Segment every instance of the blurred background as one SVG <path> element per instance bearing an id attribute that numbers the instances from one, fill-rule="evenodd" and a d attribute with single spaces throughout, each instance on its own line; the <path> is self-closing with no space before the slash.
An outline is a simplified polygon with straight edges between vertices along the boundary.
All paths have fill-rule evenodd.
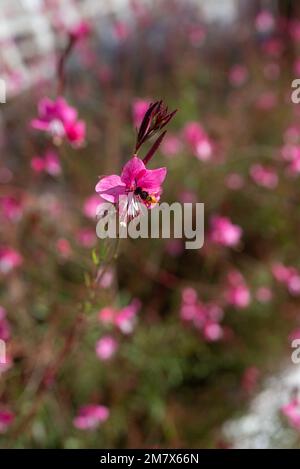
<path id="1" fill-rule="evenodd" d="M 204 0 L 0 0 L 0 78 L 6 86 L 6 103 L 0 103 L 0 339 L 6 346 L 5 363 L 0 363 L 0 446 L 22 448 L 294 448 L 300 445 L 300 366 L 291 361 L 292 341 L 300 337 L 299 177 L 300 169 L 300 106 L 292 102 L 292 81 L 300 75 L 300 5 L 297 1 Z M 161 200 L 205 203 L 205 243 L 199 251 L 186 250 L 182 239 L 127 239 L 116 246 L 96 238 L 96 210 L 100 200 L 94 189 L 100 175 L 117 174 L 132 155 L 137 128 L 150 103 L 162 98 L 171 110 L 179 109 L 161 146 L 148 167 L 169 169 Z M 66 138 L 54 138 L 57 127 L 42 133 L 33 120 L 44 121 L 45 97 L 54 100 L 61 95 L 73 126 Z"/>

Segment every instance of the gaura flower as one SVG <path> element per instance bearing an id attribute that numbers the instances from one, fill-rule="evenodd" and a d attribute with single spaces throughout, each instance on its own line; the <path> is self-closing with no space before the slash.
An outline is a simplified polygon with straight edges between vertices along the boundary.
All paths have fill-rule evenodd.
<path id="1" fill-rule="evenodd" d="M 294 428 L 298 430 L 300 430 L 300 406 L 299 399 L 295 398 L 293 398 L 289 403 L 281 407 L 281 411 L 284 416 L 287 417 L 289 424 Z"/>
<path id="2" fill-rule="evenodd" d="M 48 98 L 41 99 L 38 106 L 38 118 L 32 120 L 31 125 L 34 129 L 43 131 L 49 134 L 52 138 L 55 144 L 60 144 L 65 139 L 69 141 L 69 143 L 76 147 L 80 146 L 84 143 L 86 130 L 85 124 L 82 120 L 78 120 L 78 115 L 77 110 L 69 105 L 63 97 L 59 97 L 53 101 Z"/>
<path id="3" fill-rule="evenodd" d="M 232 224 L 231 220 L 226 217 L 216 215 L 212 217 L 211 222 L 211 232 L 210 237 L 213 242 L 222 245 L 232 247 L 237 245 L 242 235 L 242 229 L 240 226 Z"/>
<path id="4" fill-rule="evenodd" d="M 89 404 L 91 405 L 86 405 L 80 408 L 78 415 L 74 418 L 73 423 L 76 428 L 82 430 L 92 430 L 96 429 L 99 425 L 107 420 L 109 416 L 109 410 L 106 406 Z"/>
<path id="5" fill-rule="evenodd" d="M 10 272 L 14 269 L 18 267 L 22 264 L 22 256 L 17 251 L 12 248 L 8 247 L 0 247 L 0 273 L 4 273 L 5 274 Z"/>
<path id="6" fill-rule="evenodd" d="M 96 191 L 101 197 L 101 198 L 118 206 L 121 213 L 121 223 L 126 223 L 140 214 L 140 204 L 144 205 L 149 209 L 155 206 L 159 200 L 162 192 L 162 184 L 168 171 L 165 167 L 152 170 L 148 170 L 142 160 L 136 156 L 133 156 L 124 167 L 122 171 L 121 176 L 115 175 L 108 176 L 101 178 L 96 187 Z M 125 203 L 122 201 L 122 205 L 119 204 L 121 196 L 126 196 Z"/>
<path id="7" fill-rule="evenodd" d="M 113 337 L 109 335 L 106 335 L 97 341 L 96 346 L 96 353 L 99 359 L 103 361 L 110 360 L 116 352 L 118 348 L 118 344 L 117 340 Z"/>

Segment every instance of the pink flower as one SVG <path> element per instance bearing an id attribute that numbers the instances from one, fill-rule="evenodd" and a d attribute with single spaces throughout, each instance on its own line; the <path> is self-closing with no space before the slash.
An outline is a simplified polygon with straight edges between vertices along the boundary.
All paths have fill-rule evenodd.
<path id="1" fill-rule="evenodd" d="M 255 24 L 256 30 L 260 33 L 268 33 L 272 31 L 274 27 L 275 23 L 275 21 L 274 17 L 270 11 L 266 10 L 261 10 L 257 15 L 255 19 Z"/>
<path id="2" fill-rule="evenodd" d="M 291 294 L 296 296 L 300 294 L 300 272 L 296 268 L 292 267 L 287 267 L 280 263 L 277 263 L 272 266 L 272 272 L 276 280 L 286 286 Z"/>
<path id="3" fill-rule="evenodd" d="M 85 21 L 80 21 L 80 22 L 74 25 L 69 31 L 70 36 L 75 40 L 79 40 L 84 38 L 88 36 L 89 35 L 91 31 L 91 27 L 89 23 Z"/>
<path id="4" fill-rule="evenodd" d="M 8 273 L 22 264 L 22 257 L 17 251 L 12 248 L 7 247 L 7 248 L 2 247 L 2 249 L 0 246 L 0 272 L 4 273 L 4 274 Z"/>
<path id="5" fill-rule="evenodd" d="M 0 410 L 0 433 L 5 433 L 13 422 L 15 418 L 15 414 L 9 410 L 5 409 L 1 409 L 3 410 Z"/>
<path id="6" fill-rule="evenodd" d="M 218 244 L 231 247 L 236 246 L 239 242 L 242 235 L 242 229 L 238 225 L 234 225 L 229 218 L 220 216 L 213 216 L 211 220 L 211 232 L 210 236 L 212 241 Z"/>
<path id="7" fill-rule="evenodd" d="M 145 114 L 148 109 L 150 104 L 150 100 L 137 98 L 133 101 L 132 107 L 133 121 L 135 127 L 138 128 L 140 125 L 143 119 Z"/>
<path id="8" fill-rule="evenodd" d="M 61 238 L 57 240 L 56 247 L 59 254 L 64 258 L 68 258 L 70 257 L 72 253 L 72 249 L 70 243 L 67 239 L 63 238 Z"/>
<path id="9" fill-rule="evenodd" d="M 182 146 L 179 138 L 175 135 L 166 135 L 161 145 L 161 153 L 165 156 L 170 158 L 176 156 L 180 151 Z"/>
<path id="10" fill-rule="evenodd" d="M 96 346 L 96 353 L 99 359 L 104 361 L 108 360 L 113 357 L 113 356 L 116 352 L 118 348 L 118 343 L 114 337 L 107 335 L 97 341 Z"/>
<path id="11" fill-rule="evenodd" d="M 139 215 L 140 211 L 140 203 L 144 204 L 147 208 L 151 208 L 156 205 L 160 198 L 162 190 L 161 186 L 166 176 L 167 172 L 167 168 L 160 168 L 152 170 L 148 170 L 142 160 L 134 155 L 126 164 L 122 171 L 121 176 L 113 175 L 101 178 L 96 187 L 96 192 L 105 200 L 118 205 L 120 196 L 126 196 L 126 201 L 120 210 L 122 219 L 121 222 L 125 224 L 133 218 Z"/>
<path id="12" fill-rule="evenodd" d="M 59 175 L 61 172 L 61 168 L 58 156 L 56 152 L 50 150 L 46 152 L 46 153 L 43 157 L 37 156 L 33 157 L 31 161 L 31 166 L 34 171 L 38 173 L 42 172 L 44 171 L 53 176 Z"/>
<path id="13" fill-rule="evenodd" d="M 213 151 L 212 143 L 207 134 L 199 123 L 195 122 L 190 122 L 185 125 L 183 132 L 183 136 L 187 144 L 190 148 L 192 152 L 198 159 L 202 161 L 206 161 L 210 159 L 212 155 L 212 149 Z"/>
<path id="14" fill-rule="evenodd" d="M 133 300 L 128 306 L 118 309 L 110 307 L 106 307 L 100 310 L 98 314 L 99 321 L 105 324 L 110 325 L 108 324 L 115 325 L 123 334 L 130 334 L 133 330 L 135 326 L 136 322 L 136 316 L 140 308 L 141 304 L 139 300 Z"/>
<path id="15" fill-rule="evenodd" d="M 6 197 L 1 197 L 0 202 L 1 212 L 3 213 L 4 217 L 8 219 L 10 221 L 15 222 L 19 220 L 21 218 L 23 210 L 23 206 L 22 201 L 12 196 L 4 196 Z"/>
<path id="16" fill-rule="evenodd" d="M 204 337 L 207 341 L 212 342 L 220 340 L 223 336 L 223 328 L 216 322 L 208 321 L 204 326 L 203 331 Z"/>
<path id="17" fill-rule="evenodd" d="M 97 212 L 99 207 L 102 202 L 98 195 L 92 195 L 85 200 L 83 208 L 83 212 L 85 216 L 92 219 L 96 219 Z"/>
<path id="18" fill-rule="evenodd" d="M 129 305 L 123 308 L 116 313 L 114 320 L 115 325 L 118 327 L 123 334 L 128 334 L 132 333 L 136 323 L 136 317 L 137 313 L 139 310 L 141 305 L 139 300 L 133 300 Z"/>
<path id="19" fill-rule="evenodd" d="M 89 404 L 91 405 L 86 405 L 80 408 L 78 415 L 74 418 L 73 423 L 76 428 L 82 430 L 92 430 L 96 429 L 99 425 L 107 420 L 109 416 L 109 410 L 106 406 Z"/>
<path id="20" fill-rule="evenodd" d="M 41 99 L 38 106 L 38 118 L 31 121 L 31 125 L 34 129 L 43 131 L 49 134 L 55 143 L 60 144 L 64 138 L 69 141 L 69 143 L 76 147 L 81 146 L 85 140 L 85 123 L 78 119 L 78 114 L 75 108 L 69 106 L 65 99 L 63 97 L 59 97 L 53 101 L 48 98 Z"/>
<path id="21" fill-rule="evenodd" d="M 86 248 L 91 248 L 95 246 L 97 239 L 94 230 L 87 228 L 82 228 L 77 231 L 76 236 L 77 242 L 81 245 Z"/>
<path id="22" fill-rule="evenodd" d="M 249 306 L 251 298 L 250 292 L 243 277 L 241 273 L 237 271 L 232 271 L 227 275 L 228 286 L 225 293 L 226 301 L 231 305 L 239 309 L 243 309 Z"/>
<path id="23" fill-rule="evenodd" d="M 271 168 L 266 167 L 259 164 L 254 164 L 250 169 L 250 174 L 253 180 L 259 185 L 269 189 L 275 189 L 278 183 L 278 177 L 276 171 Z"/>
<path id="24" fill-rule="evenodd" d="M 248 77 L 248 71 L 247 69 L 244 65 L 238 64 L 234 65 L 233 65 L 229 72 L 228 78 L 232 86 L 237 86 L 235 87 L 241 86 L 245 83 Z"/>
<path id="25" fill-rule="evenodd" d="M 300 404 L 298 399 L 294 398 L 287 404 L 281 407 L 281 411 L 284 416 L 287 417 L 289 424 L 294 428 L 298 430 L 300 430 Z"/>

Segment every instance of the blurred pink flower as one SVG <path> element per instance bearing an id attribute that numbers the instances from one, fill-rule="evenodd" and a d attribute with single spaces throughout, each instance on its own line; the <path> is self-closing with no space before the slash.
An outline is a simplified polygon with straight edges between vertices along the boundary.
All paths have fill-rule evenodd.
<path id="1" fill-rule="evenodd" d="M 136 323 L 136 316 L 141 306 L 140 300 L 134 299 L 129 305 L 119 309 L 111 307 L 106 307 L 101 309 L 98 314 L 98 318 L 101 323 L 109 325 L 109 324 L 114 325 L 124 334 L 128 334 L 132 333 Z"/>
<path id="2" fill-rule="evenodd" d="M 4 273 L 4 274 L 8 273 L 22 264 L 22 256 L 15 249 L 8 247 L 0 247 L 0 272 Z"/>
<path id="3" fill-rule="evenodd" d="M 96 192 L 104 199 L 118 205 L 119 201 L 119 196 L 126 196 L 124 206 L 119 208 L 121 215 L 121 222 L 125 224 L 133 218 L 139 215 L 140 211 L 140 202 L 148 208 L 155 206 L 159 200 L 162 190 L 161 186 L 166 176 L 167 172 L 167 168 L 160 168 L 152 170 L 148 170 L 143 161 L 134 155 L 126 164 L 122 171 L 121 176 L 115 175 L 108 176 L 101 178 L 96 187 Z"/>
<path id="4" fill-rule="evenodd" d="M 80 408 L 78 415 L 74 418 L 73 423 L 76 428 L 82 430 L 93 430 L 97 428 L 100 424 L 106 421 L 109 417 L 109 410 L 106 406 L 89 404 L 91 405 L 86 405 Z"/>
<path id="5" fill-rule="evenodd" d="M 72 249 L 69 241 L 65 238 L 61 238 L 57 240 L 56 245 L 57 250 L 60 255 L 64 258 L 68 258 L 70 257 L 72 253 Z"/>
<path id="6" fill-rule="evenodd" d="M 116 352 L 118 348 L 118 344 L 117 340 L 113 337 L 108 335 L 106 335 L 97 341 L 96 346 L 96 353 L 99 359 L 104 361 L 108 360 L 113 357 Z"/>
<path id="7" fill-rule="evenodd" d="M 243 309 L 247 307 L 250 303 L 251 297 L 249 289 L 246 284 L 245 280 L 241 273 L 237 271 L 232 271 L 227 275 L 227 279 L 228 285 L 225 294 L 226 301 L 231 305 L 238 309 Z"/>
<path id="8" fill-rule="evenodd" d="M 216 322 L 209 321 L 205 323 L 203 330 L 204 337 L 207 341 L 211 341 L 212 342 L 220 340 L 223 336 L 223 328 Z"/>
<path id="9" fill-rule="evenodd" d="M 131 33 L 129 26 L 123 21 L 117 20 L 113 25 L 113 31 L 115 36 L 118 41 L 123 42 L 130 36 L 130 31 Z"/>
<path id="10" fill-rule="evenodd" d="M 250 170 L 250 174 L 252 178 L 256 184 L 264 187 L 270 189 L 274 189 L 277 187 L 278 181 L 278 176 L 276 172 L 273 168 L 263 166 L 263 165 L 259 164 L 255 164 L 251 166 Z"/>
<path id="11" fill-rule="evenodd" d="M 293 398 L 289 403 L 281 407 L 281 411 L 284 416 L 288 418 L 287 419 L 290 425 L 294 428 L 298 430 L 300 430 L 300 404 L 298 399 L 297 398 Z"/>
<path id="12" fill-rule="evenodd" d="M 88 36 L 89 35 L 91 31 L 91 24 L 85 21 L 80 21 L 80 22 L 72 26 L 69 31 L 70 36 L 75 40 L 79 40 L 84 38 Z"/>
<path id="13" fill-rule="evenodd" d="M 5 196 L 0 198 L 0 205 L 1 211 L 4 217 L 8 220 L 14 222 L 19 221 L 22 215 L 23 211 L 23 204 L 21 200 L 16 198 L 12 196 Z"/>
<path id="14" fill-rule="evenodd" d="M 266 10 L 261 10 L 257 15 L 255 19 L 255 24 L 256 30 L 260 33 L 270 33 L 273 29 L 275 25 L 275 19 L 273 15 L 270 11 Z"/>
<path id="15" fill-rule="evenodd" d="M 180 139 L 175 135 L 169 134 L 167 134 L 162 142 L 161 147 L 161 152 L 164 156 L 169 157 L 173 157 L 177 155 L 180 151 L 182 146 L 181 143 Z"/>
<path id="16" fill-rule="evenodd" d="M 287 267 L 280 263 L 275 263 L 272 267 L 272 271 L 273 275 L 277 281 L 285 285 L 291 294 L 296 296 L 300 294 L 300 272 L 296 268 L 292 267 Z"/>
<path id="17" fill-rule="evenodd" d="M 242 229 L 240 226 L 232 224 L 231 220 L 226 217 L 216 215 L 211 218 L 211 228 L 210 237 L 213 242 L 222 245 L 230 247 L 236 246 L 239 242 L 242 235 Z"/>
<path id="18" fill-rule="evenodd" d="M 197 122 L 188 122 L 185 126 L 183 130 L 183 136 L 186 143 L 190 148 L 192 152 L 199 160 L 204 161 L 210 160 L 212 156 L 213 146 L 211 141 L 201 125 Z"/>
<path id="19" fill-rule="evenodd" d="M 290 21 L 289 27 L 289 31 L 292 38 L 295 42 L 300 42 L 300 22 L 298 19 L 294 19 Z"/>
<path id="20" fill-rule="evenodd" d="M 57 153 L 51 150 L 48 150 L 43 157 L 37 156 L 33 157 L 31 161 L 31 166 L 34 171 L 38 173 L 45 171 L 46 172 L 50 175 L 55 176 L 59 175 L 61 172 L 61 168 L 59 159 Z"/>
<path id="21" fill-rule="evenodd" d="M 99 195 L 92 195 L 85 200 L 83 208 L 83 212 L 85 216 L 92 219 L 96 219 L 97 212 L 100 205 L 103 201 L 99 197 Z"/>
<path id="22" fill-rule="evenodd" d="M 268 111 L 272 109 L 276 106 L 277 102 L 277 98 L 276 94 L 271 91 L 265 91 L 259 95 L 255 103 L 256 107 L 261 110 L 264 111 Z"/>
<path id="23" fill-rule="evenodd" d="M 62 96 L 53 101 L 46 97 L 40 100 L 38 107 L 38 118 L 32 120 L 31 125 L 34 129 L 43 131 L 50 134 L 55 144 L 60 144 L 66 138 L 73 146 L 78 147 L 84 143 L 85 139 L 85 123 L 78 119 L 78 114 L 75 108 L 69 106 L 65 99 Z"/>
<path id="24" fill-rule="evenodd" d="M 232 67 L 229 71 L 228 77 L 231 84 L 231 85 L 236 87 L 241 86 L 245 83 L 248 77 L 248 71 L 245 65 L 239 64 L 237 64 L 232 66 Z"/>
<path id="25" fill-rule="evenodd" d="M 5 433 L 13 422 L 15 418 L 15 414 L 9 410 L 5 409 L 0 410 L 0 433 Z"/>
<path id="26" fill-rule="evenodd" d="M 187 31 L 188 37 L 190 44 L 194 47 L 198 47 L 203 44 L 204 41 L 206 36 L 206 32 L 205 28 L 201 25 L 191 25 L 188 29 Z"/>
<path id="27" fill-rule="evenodd" d="M 151 104 L 151 101 L 147 99 L 143 99 L 137 98 L 133 101 L 132 107 L 133 121 L 135 127 L 138 128 L 140 125 L 143 119 L 145 114 L 148 109 L 150 104 Z"/>
<path id="28" fill-rule="evenodd" d="M 97 239 L 96 235 L 94 230 L 89 228 L 81 228 L 76 232 L 76 236 L 77 242 L 81 245 L 86 248 L 91 248 L 95 246 Z"/>
<path id="29" fill-rule="evenodd" d="M 108 288 L 112 285 L 114 278 L 114 273 L 112 268 L 103 269 L 101 266 L 98 272 L 99 284 L 104 289 Z"/>

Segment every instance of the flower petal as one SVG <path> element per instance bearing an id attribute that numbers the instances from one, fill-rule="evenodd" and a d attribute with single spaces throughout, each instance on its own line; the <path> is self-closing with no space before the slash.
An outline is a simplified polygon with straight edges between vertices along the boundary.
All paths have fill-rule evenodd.
<path id="1" fill-rule="evenodd" d="M 137 181 L 138 185 L 139 186 L 143 189 L 151 193 L 155 192 L 159 190 L 165 178 L 167 173 L 167 169 L 165 167 L 152 170 L 148 170 L 146 169 L 145 173 L 141 174 Z"/>
<path id="2" fill-rule="evenodd" d="M 142 160 L 138 157 L 134 156 L 127 162 L 122 171 L 121 178 L 121 179 L 126 185 L 129 189 L 135 182 L 135 178 L 136 180 L 141 172 L 142 173 L 147 170 L 146 169 L 144 164 Z"/>
<path id="3" fill-rule="evenodd" d="M 114 203 L 118 202 L 119 195 L 125 194 L 125 189 L 126 187 L 124 183 L 118 175 L 112 175 L 105 177 L 101 178 L 97 184 L 95 190 L 100 194 L 102 198 L 110 202 Z"/>

